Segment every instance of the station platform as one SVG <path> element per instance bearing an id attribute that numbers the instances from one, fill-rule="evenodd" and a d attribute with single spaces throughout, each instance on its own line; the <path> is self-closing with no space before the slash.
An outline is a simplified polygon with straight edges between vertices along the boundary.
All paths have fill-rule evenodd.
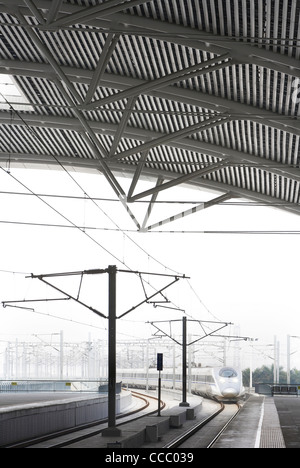
<path id="1" fill-rule="evenodd" d="M 279 418 L 273 397 L 262 396 L 254 394 L 247 401 L 235 419 L 231 423 L 227 429 L 215 444 L 213 448 L 286 448 L 285 442 L 282 431 Z"/>
<path id="2" fill-rule="evenodd" d="M 286 448 L 300 448 L 300 397 L 292 396 L 275 396 L 274 400 L 277 410 L 284 439 L 285 440 Z"/>
<path id="3" fill-rule="evenodd" d="M 214 445 L 213 448 L 286 448 L 286 446 L 281 427 L 274 399 L 273 397 L 260 396 L 255 394 L 251 396 L 243 406 L 237 417 L 231 422 L 227 429 Z M 157 449 L 163 446 L 162 442 L 155 442 L 155 437 L 162 435 L 165 442 L 168 437 L 169 425 L 169 418 L 174 408 L 171 408 L 168 413 L 162 411 L 162 417 L 158 419 L 156 416 L 144 418 L 141 420 L 126 424 L 122 429 L 122 437 L 116 438 L 106 438 L 99 435 L 81 441 L 68 446 L 65 448 L 113 448 L 117 449 L 130 448 L 145 448 L 149 447 Z M 157 426 L 156 434 L 151 444 L 145 444 L 145 428 L 149 428 Z M 181 428 L 172 428 L 171 438 L 178 435 L 183 430 L 185 431 L 194 424 L 192 420 L 186 420 Z M 210 400 L 204 400 L 202 404 L 201 412 L 213 412 L 213 406 L 218 404 Z M 299 423 L 300 421 L 300 398 L 293 402 L 297 406 L 299 413 Z M 178 412 L 184 412 L 184 409 L 177 408 Z"/>
<path id="4" fill-rule="evenodd" d="M 192 426 L 195 417 L 202 407 L 203 398 L 197 396 L 189 395 L 190 407 L 179 407 L 180 398 L 176 392 L 173 394 L 168 392 L 163 395 L 163 399 L 167 404 L 166 409 L 162 410 L 160 418 L 156 415 L 146 416 L 138 420 L 129 422 L 120 426 L 122 434 L 119 436 L 105 437 L 99 434 L 68 445 L 64 448 L 79 449 L 83 448 L 122 449 L 128 449 L 133 448 L 135 449 L 152 447 L 156 448 L 161 447 L 160 439 L 164 435 L 168 434 L 171 430 L 173 435 L 181 432 L 183 427 Z"/>
<path id="5" fill-rule="evenodd" d="M 226 430 L 212 448 L 300 448 L 300 398 L 293 396 L 264 396 L 255 394 L 250 396 L 235 419 L 230 424 Z M 40 422 L 39 426 L 44 428 L 46 420 L 48 425 L 51 420 L 69 422 L 73 418 L 80 420 L 90 415 L 95 416 L 95 410 L 105 403 L 105 395 L 71 395 L 66 393 L 18 394 L 0 394 L 0 437 L 1 445 L 6 445 L 8 436 L 17 437 L 14 431 L 23 429 L 28 431 L 28 422 L 33 414 L 36 425 L 37 416 Z M 169 407 L 160 418 L 156 416 L 146 416 L 139 421 L 129 422 L 122 426 L 122 437 L 104 437 L 100 435 L 94 436 L 68 446 L 65 448 L 131 448 L 162 447 L 160 440 L 165 439 L 168 431 L 172 428 L 172 434 L 179 433 L 194 424 L 193 420 L 195 415 L 213 411 L 216 403 L 210 400 L 203 400 L 198 397 L 191 397 L 191 406 L 187 412 L 185 408 L 179 408 L 175 398 L 170 398 Z M 17 414 L 18 418 L 13 430 L 11 425 Z M 123 404 L 129 404 L 124 393 L 125 400 Z M 145 445 L 145 440 L 152 443 Z"/>

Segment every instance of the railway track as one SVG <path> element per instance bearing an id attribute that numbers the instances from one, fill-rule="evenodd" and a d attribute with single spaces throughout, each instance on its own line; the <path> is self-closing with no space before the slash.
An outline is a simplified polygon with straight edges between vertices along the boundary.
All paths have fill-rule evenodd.
<path id="1" fill-rule="evenodd" d="M 100 434 L 107 426 L 107 418 L 93 423 L 54 433 L 32 439 L 9 445 L 2 448 L 61 448 L 90 437 Z M 133 397 L 139 400 L 144 404 L 139 408 L 117 416 L 117 419 L 123 421 L 117 425 L 121 426 L 129 421 L 134 421 L 142 418 L 146 415 L 150 415 L 157 412 L 158 402 L 157 398 L 134 391 L 132 393 Z M 161 400 L 161 409 L 165 408 L 165 403 Z"/>
<path id="2" fill-rule="evenodd" d="M 238 404 L 226 404 L 220 403 L 220 407 L 214 412 L 206 418 L 201 420 L 195 425 L 193 427 L 182 433 L 175 438 L 164 445 L 163 448 L 179 448 L 183 449 L 190 448 L 213 448 L 215 443 L 226 429 L 239 412 L 241 408 Z"/>

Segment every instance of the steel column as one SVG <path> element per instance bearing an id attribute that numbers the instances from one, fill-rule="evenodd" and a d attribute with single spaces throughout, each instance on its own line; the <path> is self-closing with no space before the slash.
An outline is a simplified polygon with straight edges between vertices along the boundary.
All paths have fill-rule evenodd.
<path id="1" fill-rule="evenodd" d="M 108 404 L 108 428 L 102 432 L 102 436 L 106 437 L 115 436 L 121 436 L 121 430 L 116 427 L 116 282 L 117 270 L 116 266 L 108 266 L 109 284 L 109 338 L 108 342 L 109 350 L 109 378 L 108 389 L 109 393 L 108 395 L 109 399 Z"/>
<path id="2" fill-rule="evenodd" d="M 182 402 L 178 405 L 182 407 L 186 407 L 190 406 L 188 402 L 187 401 L 187 318 L 183 316 L 183 333 L 182 354 Z"/>

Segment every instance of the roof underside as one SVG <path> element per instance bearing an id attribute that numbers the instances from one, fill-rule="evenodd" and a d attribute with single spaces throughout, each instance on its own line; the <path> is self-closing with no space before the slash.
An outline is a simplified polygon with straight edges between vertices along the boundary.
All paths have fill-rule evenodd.
<path id="1" fill-rule="evenodd" d="M 3 95 L 0 110 L 0 157 L 2 165 L 15 162 L 95 168 L 102 172 L 129 212 L 132 202 L 150 197 L 150 207 L 160 192 L 183 183 L 191 184 L 218 192 L 218 196 L 200 208 L 205 208 L 232 198 L 242 197 L 300 214 L 300 119 L 300 2 L 296 0 L 105 0 L 0 0 L 0 75 L 12 75 L 24 97 L 21 108 Z M 145 175 L 154 177 L 153 188 L 139 193 L 138 180 Z M 125 192 L 117 176 L 120 172 L 132 178 L 129 193 Z M 145 222 L 143 226 L 131 215 L 138 229 L 154 229 Z"/>

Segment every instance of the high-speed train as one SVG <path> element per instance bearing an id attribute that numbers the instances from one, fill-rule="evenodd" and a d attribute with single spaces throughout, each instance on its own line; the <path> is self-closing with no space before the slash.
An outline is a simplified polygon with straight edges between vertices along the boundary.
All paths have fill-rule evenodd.
<path id="1" fill-rule="evenodd" d="M 191 378 L 191 389 L 192 393 L 211 399 L 215 399 L 219 401 L 237 401 L 243 398 L 245 394 L 245 390 L 242 381 L 242 375 L 241 371 L 230 367 L 207 367 L 203 368 L 193 368 Z M 144 388 L 153 389 L 157 387 L 158 379 L 158 371 L 155 369 L 149 369 L 148 374 L 143 370 L 131 369 L 119 370 L 116 377 L 125 385 L 132 388 Z M 182 377 L 178 370 L 174 373 L 172 368 L 161 372 L 161 383 L 163 388 L 174 388 L 180 390 L 182 387 Z"/>

